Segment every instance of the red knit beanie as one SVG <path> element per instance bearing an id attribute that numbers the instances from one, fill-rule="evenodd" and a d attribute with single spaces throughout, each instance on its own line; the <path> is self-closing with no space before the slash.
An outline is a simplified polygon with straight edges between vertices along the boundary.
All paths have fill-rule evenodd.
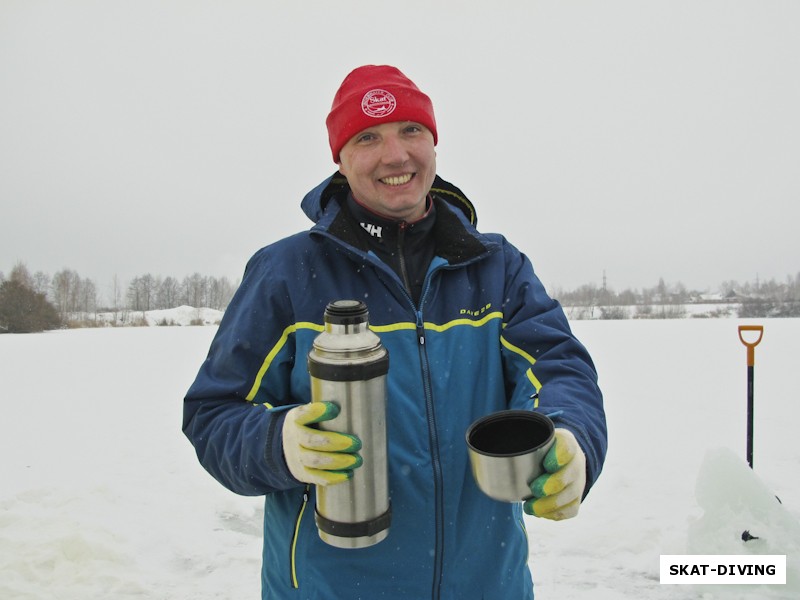
<path id="1" fill-rule="evenodd" d="M 331 110 L 326 121 L 331 149 L 334 162 L 339 163 L 340 150 L 354 135 L 372 126 L 387 122 L 412 121 L 423 125 L 432 132 L 435 146 L 437 142 L 436 124 L 431 99 L 419 90 L 414 83 L 395 67 L 368 65 L 354 69 L 344 80 L 334 98 Z"/>

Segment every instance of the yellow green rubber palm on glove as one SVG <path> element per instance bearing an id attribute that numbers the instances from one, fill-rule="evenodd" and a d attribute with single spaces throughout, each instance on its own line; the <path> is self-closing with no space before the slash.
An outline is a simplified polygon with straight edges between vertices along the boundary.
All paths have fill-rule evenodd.
<path id="1" fill-rule="evenodd" d="M 352 478 L 353 470 L 362 464 L 362 457 L 357 453 L 361 448 L 361 441 L 355 436 L 348 434 L 321 430 L 310 425 L 333 419 L 339 414 L 339 406 L 330 402 L 314 402 L 291 409 L 287 412 L 282 431 L 282 440 L 284 456 L 291 474 L 300 482 L 324 486 L 342 482 Z"/>
<path id="2" fill-rule="evenodd" d="M 526 501 L 523 506 L 524 511 L 528 514 L 553 520 L 562 520 L 577 516 L 586 483 L 586 459 L 574 435 L 569 430 L 557 428 L 555 432 L 555 442 L 546 455 L 543 462 L 545 473 L 529 484 L 534 497 Z"/>

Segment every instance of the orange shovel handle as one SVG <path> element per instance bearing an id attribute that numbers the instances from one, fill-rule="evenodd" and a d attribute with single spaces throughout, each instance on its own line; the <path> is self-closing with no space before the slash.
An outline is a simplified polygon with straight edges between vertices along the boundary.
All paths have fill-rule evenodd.
<path id="1" fill-rule="evenodd" d="M 759 325 L 740 325 L 738 329 L 740 341 L 747 347 L 747 366 L 754 366 L 755 348 L 761 341 L 763 334 L 763 326 Z M 753 341 L 744 340 L 743 331 L 758 332 L 758 337 Z"/>

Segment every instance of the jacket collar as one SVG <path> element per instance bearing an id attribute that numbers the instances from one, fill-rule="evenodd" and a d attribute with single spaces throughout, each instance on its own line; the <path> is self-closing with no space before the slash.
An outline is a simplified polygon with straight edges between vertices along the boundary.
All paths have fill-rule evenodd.
<path id="1" fill-rule="evenodd" d="M 398 238 L 402 229 L 404 236 L 411 236 L 415 238 L 425 236 L 432 231 L 435 221 L 436 213 L 432 199 L 427 199 L 427 210 L 422 218 L 413 222 L 400 221 L 384 217 L 379 215 L 357 201 L 352 194 L 348 194 L 346 202 L 348 210 L 355 218 L 363 229 L 373 237 L 384 240 L 393 245 Z"/>
<path id="2" fill-rule="evenodd" d="M 452 265 L 470 262 L 496 251 L 500 246 L 477 231 L 474 226 L 477 219 L 473 205 L 459 189 L 437 176 L 431 191 L 436 213 L 433 229 L 435 240 L 435 253 Z M 361 226 L 348 210 L 341 210 L 342 205 L 346 202 L 350 189 L 345 178 L 337 173 L 324 181 L 305 196 L 301 205 L 306 215 L 316 223 L 311 232 L 331 236 L 364 254 L 370 252 L 364 238 L 359 232 Z"/>
<path id="3" fill-rule="evenodd" d="M 330 200 L 334 198 L 345 199 L 350 191 L 349 185 L 345 177 L 337 171 L 323 181 L 316 187 L 306 194 L 301 204 L 304 213 L 315 223 L 320 220 Z M 438 198 L 459 211 L 473 227 L 477 226 L 477 215 L 474 206 L 460 189 L 436 175 L 430 193 L 433 198 Z"/>

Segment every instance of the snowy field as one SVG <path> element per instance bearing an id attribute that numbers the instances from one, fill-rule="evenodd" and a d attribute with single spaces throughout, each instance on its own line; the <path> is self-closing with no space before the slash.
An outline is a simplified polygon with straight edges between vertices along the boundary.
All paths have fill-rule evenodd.
<path id="1" fill-rule="evenodd" d="M 746 351 L 737 338 L 737 319 L 663 321 L 578 321 L 572 327 L 594 355 L 606 399 L 611 444 L 604 472 L 575 520 L 555 524 L 529 517 L 530 559 L 538 600 L 712 600 L 732 598 L 800 599 L 800 453 L 796 433 L 800 419 L 800 395 L 794 375 L 800 356 L 800 320 L 766 320 L 764 338 L 756 353 L 756 410 L 755 475 L 745 464 Z M 181 400 L 206 352 L 215 326 L 85 329 L 30 335 L 0 335 L 0 598 L 7 600 L 161 599 L 165 600 L 258 599 L 262 513 L 259 499 L 238 497 L 222 488 L 202 470 L 181 431 Z M 787 554 L 790 582 L 785 586 L 676 586 L 659 584 L 660 554 Z M 744 544 L 739 537 L 745 528 L 761 538 Z"/>

